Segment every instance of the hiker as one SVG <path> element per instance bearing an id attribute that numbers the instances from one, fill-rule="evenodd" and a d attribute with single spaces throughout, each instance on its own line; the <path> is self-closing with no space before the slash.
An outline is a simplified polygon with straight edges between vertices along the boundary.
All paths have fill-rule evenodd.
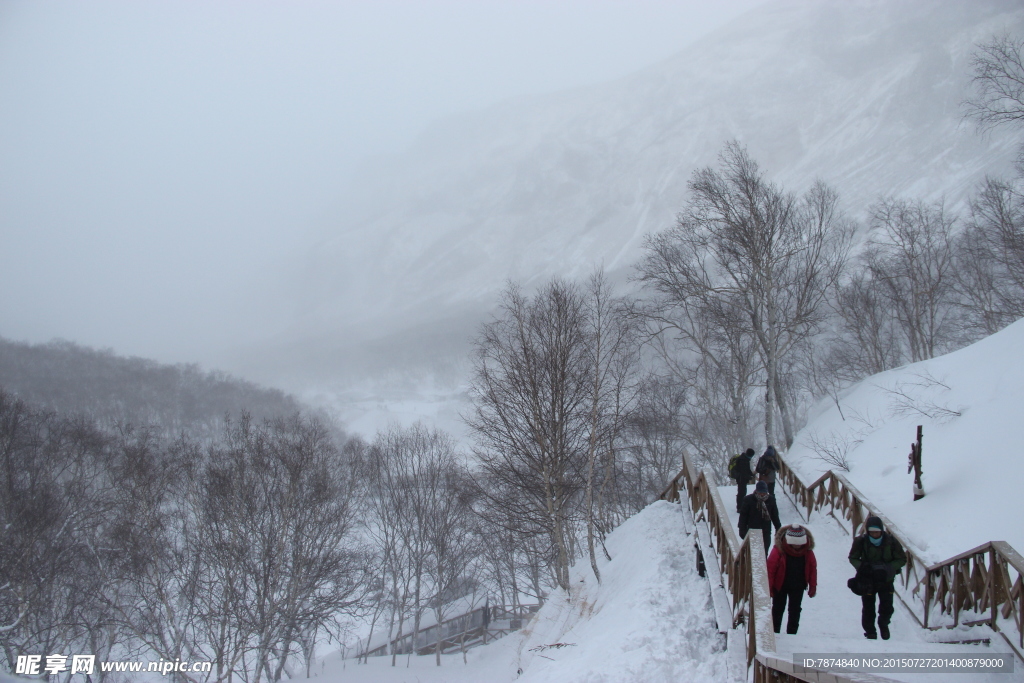
<path id="1" fill-rule="evenodd" d="M 740 505 L 739 524 L 739 533 L 741 538 L 745 538 L 749 529 L 759 529 L 762 533 L 766 556 L 771 542 L 771 532 L 773 524 L 776 531 L 781 527 L 777 505 L 775 497 L 771 495 L 765 482 L 761 481 L 756 484 L 754 493 L 745 497 Z"/>
<path id="2" fill-rule="evenodd" d="M 749 448 L 741 454 L 734 456 L 730 461 L 728 472 L 730 477 L 736 481 L 737 485 L 736 508 L 739 513 L 741 504 L 747 493 L 747 487 L 754 475 L 751 464 L 753 455 L 756 453 L 752 448 Z"/>
<path id="3" fill-rule="evenodd" d="M 894 581 L 907 560 L 905 552 L 898 540 L 884 529 L 881 519 L 876 516 L 869 516 L 865 524 L 866 533 L 854 539 L 849 555 L 849 561 L 858 570 L 854 580 L 859 590 L 854 590 L 862 597 L 862 624 L 866 639 L 877 639 L 875 627 L 876 601 L 874 596 L 878 595 L 878 631 L 885 641 L 890 637 L 889 625 L 893 613 Z"/>
<path id="4" fill-rule="evenodd" d="M 767 560 L 769 586 L 772 597 L 772 614 L 775 633 L 780 633 L 783 615 L 788 604 L 787 634 L 797 634 L 802 600 L 806 589 L 808 597 L 814 598 L 816 594 L 817 574 L 816 558 L 813 552 L 814 542 L 809 530 L 798 524 L 783 526 L 775 535 L 775 544 Z"/>
<path id="5" fill-rule="evenodd" d="M 768 445 L 764 453 L 757 462 L 755 470 L 758 476 L 758 481 L 763 481 L 767 483 L 769 493 L 774 494 L 776 478 L 776 473 L 780 467 L 777 453 L 772 445 Z"/>

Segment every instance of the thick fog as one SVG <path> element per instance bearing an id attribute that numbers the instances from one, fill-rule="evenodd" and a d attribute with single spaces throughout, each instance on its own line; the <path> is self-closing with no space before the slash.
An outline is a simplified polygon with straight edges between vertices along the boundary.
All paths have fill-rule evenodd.
<path id="1" fill-rule="evenodd" d="M 340 200 L 363 159 L 402 152 L 426 125 L 451 114 L 478 109 L 513 98 L 615 79 L 668 56 L 759 1 L 733 0 L 717 9 L 697 0 L 535 1 L 243 2 L 36 2 L 8 0 L 0 10 L 0 337 L 35 342 L 59 338 L 163 360 L 222 364 L 236 350 L 283 336 L 298 338 L 307 314 L 294 292 L 308 286 L 299 265 L 345 218 Z M 358 242 L 346 247 L 358 255 Z"/>

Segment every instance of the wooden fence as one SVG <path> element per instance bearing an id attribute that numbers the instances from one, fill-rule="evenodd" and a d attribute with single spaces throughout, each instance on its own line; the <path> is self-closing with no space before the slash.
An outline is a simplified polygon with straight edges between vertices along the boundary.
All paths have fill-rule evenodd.
<path id="1" fill-rule="evenodd" d="M 707 523 L 732 602 L 733 628 L 744 622 L 747 632 L 746 663 L 750 666 L 757 651 L 775 651 L 774 631 L 771 620 L 765 555 L 760 533 L 752 534 L 741 540 L 732 526 L 716 485 L 706 475 L 704 471 L 695 469 L 688 455 L 684 453 L 682 469 L 659 498 L 672 502 L 680 502 L 679 492 L 684 490 L 695 520 Z M 758 628 L 757 610 L 759 606 L 768 617 L 767 628 Z M 758 543 L 750 543 L 750 539 L 756 539 Z"/>
<path id="2" fill-rule="evenodd" d="M 906 535 L 841 474 L 830 470 L 807 486 L 780 457 L 779 480 L 783 494 L 791 497 L 807 522 L 815 511 L 830 515 L 852 536 L 860 535 L 866 517 L 877 515 L 905 549 L 908 561 L 901 573 L 901 589 L 896 593 L 922 627 L 934 630 L 983 624 L 991 626 L 1024 661 L 1024 558 L 1004 541 L 993 541 L 939 563 L 928 565 Z M 754 682 L 813 680 L 853 680 L 826 672 L 797 673 L 792 663 L 776 656 L 764 551 L 758 534 L 749 533 L 745 539 L 738 540 L 712 476 L 696 469 L 685 452 L 682 469 L 668 484 L 659 499 L 680 503 L 680 493 L 685 491 L 695 522 L 707 522 L 732 601 L 733 627 L 745 623 L 747 634 L 745 641 L 747 667 L 754 666 Z M 855 675 L 858 681 L 884 681 L 888 679 L 861 673 Z"/>
<path id="3" fill-rule="evenodd" d="M 521 605 L 515 606 L 498 604 L 479 607 L 413 633 L 407 634 L 384 643 L 370 650 L 359 653 L 356 657 L 382 656 L 393 654 L 409 654 L 414 648 L 417 655 L 433 654 L 440 639 L 442 654 L 489 642 L 519 629 L 539 609 L 539 605 Z"/>
<path id="4" fill-rule="evenodd" d="M 901 589 L 897 594 L 922 627 L 934 630 L 960 625 L 988 625 L 1004 639 L 1020 659 L 1024 662 L 1024 558 L 1004 541 L 991 541 L 952 558 L 928 565 L 907 536 L 840 473 L 828 471 L 810 485 L 805 485 L 780 457 L 779 478 L 808 518 L 812 512 L 829 508 L 828 512 L 853 536 L 862 532 L 862 525 L 868 516 L 878 516 L 906 550 L 908 561 L 901 575 Z"/>

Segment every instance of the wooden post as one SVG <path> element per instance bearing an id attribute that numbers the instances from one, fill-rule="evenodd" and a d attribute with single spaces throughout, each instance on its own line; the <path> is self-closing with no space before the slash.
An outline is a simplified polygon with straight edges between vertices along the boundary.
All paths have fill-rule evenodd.
<path id="1" fill-rule="evenodd" d="M 922 443 L 923 429 L 922 425 L 917 425 L 917 438 L 916 443 L 911 443 L 911 450 L 908 459 L 908 473 L 914 471 L 913 493 L 915 501 L 922 499 L 925 495 L 922 480 Z"/>
<path id="2" fill-rule="evenodd" d="M 930 610 L 930 606 L 932 594 L 932 574 L 925 568 L 926 576 L 925 592 L 924 605 L 923 625 L 926 630 L 929 626 L 928 625 Z"/>
<path id="3" fill-rule="evenodd" d="M 997 593 L 996 575 L 997 569 L 997 559 L 995 549 L 990 547 L 988 551 L 989 569 L 987 579 L 991 613 L 990 626 L 993 630 L 997 630 Z"/>

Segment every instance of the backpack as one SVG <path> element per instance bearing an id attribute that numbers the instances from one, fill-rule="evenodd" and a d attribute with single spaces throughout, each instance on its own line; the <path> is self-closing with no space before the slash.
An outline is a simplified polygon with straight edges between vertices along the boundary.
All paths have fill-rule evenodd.
<path id="1" fill-rule="evenodd" d="M 778 470 L 779 469 L 777 460 L 772 456 L 768 456 L 762 455 L 758 461 L 755 470 L 758 474 L 766 475 Z"/>
<path id="2" fill-rule="evenodd" d="M 739 470 L 738 469 L 739 464 L 743 454 L 736 454 L 731 457 L 728 464 L 728 473 L 729 477 L 735 480 L 738 479 Z"/>

